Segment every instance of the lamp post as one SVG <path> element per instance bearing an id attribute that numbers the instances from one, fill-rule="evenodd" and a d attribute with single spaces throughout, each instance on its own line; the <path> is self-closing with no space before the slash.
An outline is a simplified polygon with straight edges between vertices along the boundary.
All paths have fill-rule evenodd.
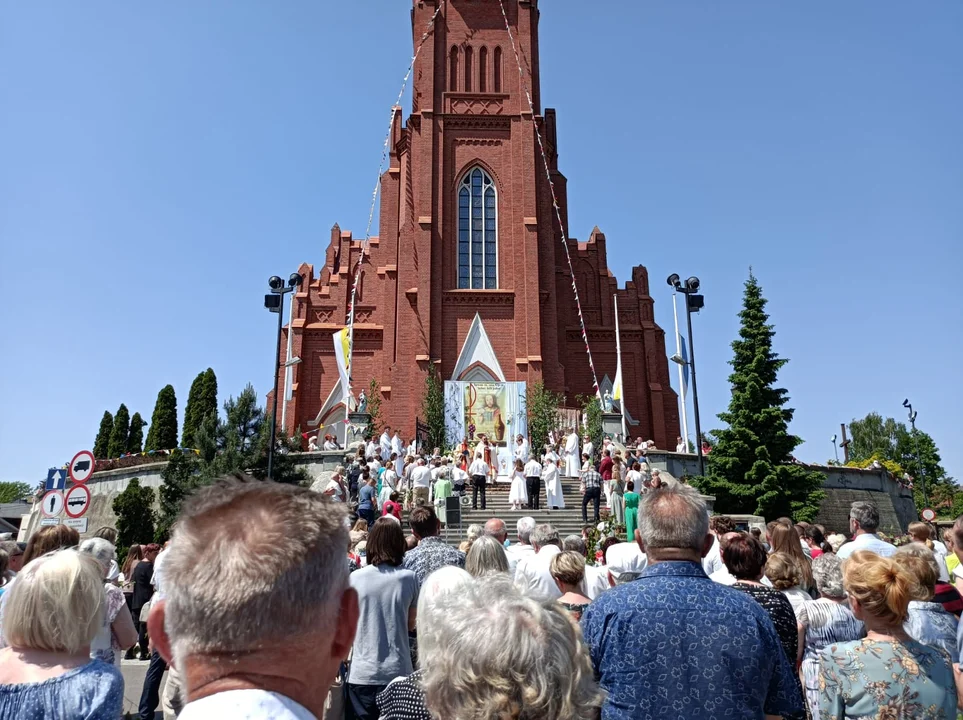
<path id="1" fill-rule="evenodd" d="M 267 478 L 272 480 L 274 454 L 275 450 L 277 407 L 279 390 L 278 385 L 279 381 L 281 341 L 283 314 L 283 296 L 294 291 L 302 285 L 303 280 L 299 273 L 294 273 L 289 277 L 286 287 L 283 280 L 277 276 L 272 276 L 269 280 L 270 293 L 265 295 L 264 306 L 271 312 L 278 314 L 277 335 L 277 341 L 275 357 L 274 394 L 274 407 L 271 414 L 271 429 L 267 460 Z"/>
<path id="2" fill-rule="evenodd" d="M 704 307 L 704 297 L 698 293 L 700 282 L 697 277 L 689 277 L 683 286 L 679 274 L 672 274 L 667 279 L 667 283 L 677 292 L 685 295 L 686 315 L 689 345 L 689 365 L 691 370 L 693 402 L 696 430 L 696 445 L 699 467 L 701 476 L 705 476 L 705 467 L 702 449 L 702 440 L 698 398 L 691 314 L 698 311 Z"/>
<path id="3" fill-rule="evenodd" d="M 925 484 L 924 471 L 921 458 L 918 435 L 915 425 L 917 415 L 908 399 L 904 399 L 903 405 L 908 411 L 908 418 L 911 424 L 917 458 L 920 487 L 923 497 L 925 505 L 929 507 L 929 502 Z"/>
<path id="4" fill-rule="evenodd" d="M 835 434 L 831 437 L 831 441 L 834 447 L 835 460 L 837 465 L 839 464 L 838 446 L 837 445 L 838 436 Z"/>

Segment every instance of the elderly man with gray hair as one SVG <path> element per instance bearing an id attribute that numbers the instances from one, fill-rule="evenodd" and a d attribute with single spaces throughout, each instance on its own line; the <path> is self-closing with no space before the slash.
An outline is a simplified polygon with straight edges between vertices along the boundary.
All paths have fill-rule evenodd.
<path id="1" fill-rule="evenodd" d="M 186 503 L 175 526 L 165 566 L 165 599 L 152 608 L 148 623 L 155 647 L 178 669 L 187 703 L 179 717 L 183 720 L 229 717 L 311 720 L 322 717 L 329 687 L 353 642 L 359 611 L 357 592 L 350 588 L 344 552 L 348 544 L 348 528 L 343 508 L 306 488 L 234 477 L 197 491 Z"/>
<path id="2" fill-rule="evenodd" d="M 850 531 L 853 536 L 852 540 L 841 547 L 837 553 L 840 558 L 844 560 L 857 550 L 868 550 L 884 557 L 890 557 L 897 551 L 895 546 L 879 538 L 876 534 L 880 521 L 879 510 L 875 504 L 867 501 L 857 501 L 852 503 L 850 513 Z"/>
<path id="3" fill-rule="evenodd" d="M 713 544 L 706 504 L 691 487 L 677 484 L 650 491 L 641 498 L 636 540 L 648 561 L 638 580 L 617 586 L 603 594 L 586 609 L 581 622 L 597 677 L 608 694 L 602 712 L 603 720 L 638 718 L 680 718 L 794 716 L 804 712 L 800 688 L 769 615 L 753 598 L 711 581 L 700 563 Z"/>
<path id="4" fill-rule="evenodd" d="M 551 525 L 543 524 L 535 527 L 531 534 L 530 539 L 535 553 L 519 561 L 516 567 L 514 577 L 516 585 L 523 589 L 550 599 L 558 599 L 562 594 L 550 573 L 550 565 L 553 556 L 561 552 L 561 544 L 558 531 Z"/>
<path id="5" fill-rule="evenodd" d="M 505 549 L 509 558 L 510 566 L 514 568 L 522 560 L 536 553 L 531 544 L 531 534 L 536 526 L 536 522 L 533 517 L 525 516 L 518 520 L 516 526 L 517 542 L 510 545 Z"/>

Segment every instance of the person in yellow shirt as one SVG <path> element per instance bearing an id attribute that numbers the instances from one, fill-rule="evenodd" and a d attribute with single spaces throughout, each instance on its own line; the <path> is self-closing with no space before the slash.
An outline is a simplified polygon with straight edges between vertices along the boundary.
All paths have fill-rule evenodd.
<path id="1" fill-rule="evenodd" d="M 948 552 L 946 558 L 946 564 L 949 575 L 952 580 L 953 577 L 953 572 L 956 567 L 960 566 L 960 561 L 954 551 L 954 545 L 952 529 L 947 529 L 942 532 L 943 541 L 947 548 Z"/>

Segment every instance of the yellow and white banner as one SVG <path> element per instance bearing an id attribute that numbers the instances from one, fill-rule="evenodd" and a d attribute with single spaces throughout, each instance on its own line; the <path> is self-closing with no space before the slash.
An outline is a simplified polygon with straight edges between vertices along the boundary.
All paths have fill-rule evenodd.
<path id="1" fill-rule="evenodd" d="M 351 353 L 349 329 L 345 328 L 333 334 L 333 340 L 336 360 L 342 388 L 344 393 L 343 401 L 347 401 L 351 394 L 350 375 Z"/>

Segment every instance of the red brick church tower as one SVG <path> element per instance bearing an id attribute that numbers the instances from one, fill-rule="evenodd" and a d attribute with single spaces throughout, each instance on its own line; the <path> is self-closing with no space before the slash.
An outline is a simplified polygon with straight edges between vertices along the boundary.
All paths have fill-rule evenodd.
<path id="1" fill-rule="evenodd" d="M 540 108 L 537 0 L 503 0 L 525 71 L 521 80 L 498 0 L 447 0 L 414 67 L 412 112 L 404 124 L 400 108 L 391 132 L 389 166 L 382 178 L 379 234 L 364 251 L 361 243 L 335 224 L 322 266 L 301 265 L 305 282 L 295 298 L 292 323 L 293 353 L 303 361 L 294 367 L 293 396 L 286 409 L 288 431 L 308 431 L 340 421 L 344 415 L 331 335 L 345 324 L 358 254 L 364 252 L 356 309 L 352 378 L 355 395 L 375 377 L 382 389 L 384 421 L 412 437 L 428 368 L 435 366 L 444 380 L 543 381 L 575 408 L 577 394 L 592 395 L 592 377 L 581 335 L 569 270 L 524 87 L 531 89 L 536 121 L 544 139 L 563 220 L 567 228 L 566 178 L 557 170 L 558 151 L 555 110 Z M 596 227 L 585 243 L 570 238 L 569 247 L 599 381 L 616 376 L 613 296 L 618 294 L 626 409 L 632 421 L 631 435 L 655 440 L 658 447 L 674 449 L 679 426 L 676 394 L 670 387 L 663 330 L 655 323 L 646 268 L 637 265 L 622 289 L 607 266 L 605 237 Z M 441 0 L 413 0 L 412 23 L 416 43 L 427 27 Z"/>

